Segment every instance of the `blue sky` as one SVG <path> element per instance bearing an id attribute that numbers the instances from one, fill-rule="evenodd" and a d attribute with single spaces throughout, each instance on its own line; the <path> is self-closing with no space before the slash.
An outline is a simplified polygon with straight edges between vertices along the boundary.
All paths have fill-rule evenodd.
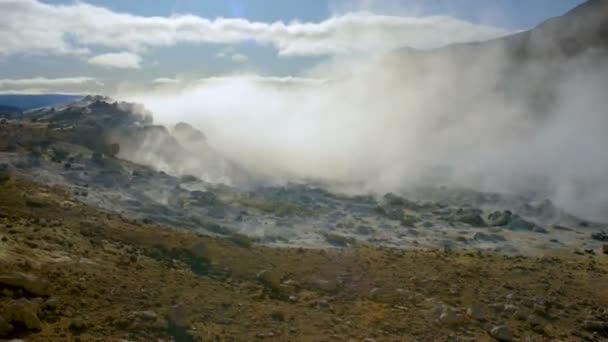
<path id="1" fill-rule="evenodd" d="M 130 0 L 87 0 L 88 3 L 110 8 L 116 11 L 134 13 L 144 16 L 164 16 L 176 13 L 191 13 L 206 17 L 242 17 L 257 21 L 289 21 L 293 20 L 308 21 L 321 21 L 331 15 L 334 9 L 344 8 L 356 2 L 341 0 L 309 0 L 305 1 L 285 0 L 158 0 L 152 1 Z M 583 0 L 426 0 L 402 0 L 392 2 L 391 8 L 394 4 L 421 9 L 423 15 L 446 14 L 474 22 L 482 22 L 486 20 L 485 16 L 492 16 L 493 25 L 511 29 L 524 29 L 529 28 L 552 16 L 560 15 L 584 1 Z M 48 4 L 64 4 L 73 2 L 64 0 L 44 0 Z M 391 2 L 391 1 L 376 1 L 376 9 L 382 9 L 382 3 Z"/>
<path id="2" fill-rule="evenodd" d="M 80 4 L 70 0 L 0 0 L 0 11 L 8 14 L 7 24 L 0 28 L 0 41 L 9 42 L 0 47 L 0 93 L 12 90 L 58 90 L 74 88 L 76 77 L 91 89 L 123 82 L 139 83 L 169 81 L 183 77 L 198 78 L 236 73 L 248 73 L 279 76 L 296 75 L 325 60 L 354 54 L 379 53 L 404 46 L 431 48 L 464 41 L 484 40 L 530 28 L 551 17 L 562 14 L 579 4 L 582 0 L 325 0 L 290 1 L 282 0 L 84 0 Z M 41 79 L 69 79 L 62 82 L 38 81 Z M 241 21 L 221 20 L 217 18 L 240 18 Z M 445 19 L 427 19 L 438 15 Z M 296 20 L 307 25 L 293 24 Z"/>

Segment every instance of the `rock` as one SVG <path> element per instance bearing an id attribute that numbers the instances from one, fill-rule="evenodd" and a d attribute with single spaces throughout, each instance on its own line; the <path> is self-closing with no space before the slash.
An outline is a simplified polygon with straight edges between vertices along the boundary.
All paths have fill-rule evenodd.
<path id="1" fill-rule="evenodd" d="M 86 324 L 82 317 L 76 317 L 71 320 L 69 328 L 72 330 L 79 331 L 83 330 L 86 328 Z"/>
<path id="2" fill-rule="evenodd" d="M 369 235 L 374 233 L 374 230 L 370 227 L 366 225 L 361 225 L 357 227 L 357 233 L 363 235 Z"/>
<path id="3" fill-rule="evenodd" d="M 175 339 L 177 341 L 182 341 L 186 342 L 193 341 L 194 337 L 192 332 L 190 329 L 191 325 L 191 321 L 189 317 L 186 309 L 181 305 L 172 306 L 167 315 L 168 331 Z"/>
<path id="4" fill-rule="evenodd" d="M 35 303 L 26 299 L 20 299 L 18 300 L 12 300 L 6 307 L 4 313 L 6 320 L 12 323 L 20 323 L 24 324 L 27 329 L 34 331 L 40 331 L 42 328 L 42 324 L 40 320 L 37 315 L 38 309 L 38 304 Z"/>
<path id="5" fill-rule="evenodd" d="M 286 299 L 286 295 L 285 291 L 289 288 L 282 286 L 281 277 L 278 273 L 264 270 L 257 273 L 256 277 L 259 283 L 264 286 L 265 292 L 272 297 Z"/>
<path id="6" fill-rule="evenodd" d="M 468 214 L 464 214 L 456 216 L 455 221 L 469 224 L 473 227 L 485 227 L 486 225 L 485 221 L 483 219 L 479 214 L 470 213 Z"/>
<path id="7" fill-rule="evenodd" d="M 503 212 L 497 211 L 492 213 L 488 215 L 488 225 L 492 227 L 505 226 L 506 226 L 510 223 L 512 214 L 512 212 L 508 210 Z"/>
<path id="8" fill-rule="evenodd" d="M 602 247 L 602 250 L 603 254 L 608 254 L 608 244 L 604 244 Z"/>
<path id="9" fill-rule="evenodd" d="M 608 233 L 604 232 L 606 231 L 601 231 L 599 232 L 593 233 L 591 234 L 591 238 L 599 241 L 608 241 Z"/>
<path id="10" fill-rule="evenodd" d="M 53 311 L 57 309 L 59 306 L 59 301 L 57 298 L 53 297 L 45 301 L 43 305 L 43 309 L 50 310 L 48 311 Z"/>
<path id="11" fill-rule="evenodd" d="M 192 143 L 205 143 L 207 139 L 203 132 L 195 128 L 189 124 L 182 122 L 180 122 L 174 126 L 173 133 L 181 142 Z"/>
<path id="12" fill-rule="evenodd" d="M 534 223 L 527 221 L 523 219 L 517 215 L 513 215 L 513 216 L 509 225 L 510 230 L 522 230 L 529 231 L 533 230 L 536 226 Z"/>
<path id="13" fill-rule="evenodd" d="M 596 332 L 608 332 L 608 322 L 606 321 L 590 320 L 585 320 L 582 325 L 583 329 Z"/>
<path id="14" fill-rule="evenodd" d="M 536 226 L 531 230 L 536 233 L 547 234 L 548 232 L 545 228 L 537 226 Z"/>
<path id="15" fill-rule="evenodd" d="M 459 313 L 455 310 L 447 307 L 441 315 L 440 314 L 439 320 L 441 323 L 451 325 L 455 325 L 460 324 L 464 322 L 464 316 Z"/>
<path id="16" fill-rule="evenodd" d="M 496 243 L 498 242 L 502 242 L 506 241 L 506 238 L 498 234 L 497 234 L 476 233 L 473 238 L 473 239 L 477 241 L 492 242 Z"/>
<path id="17" fill-rule="evenodd" d="M 541 327 L 545 325 L 546 323 L 546 321 L 538 315 L 532 314 L 527 317 L 527 321 L 530 325 L 535 326 L 539 326 Z"/>
<path id="18" fill-rule="evenodd" d="M 472 305 L 467 308 L 467 315 L 471 318 L 477 320 L 481 320 L 485 319 L 485 315 L 483 313 L 481 309 L 478 305 Z"/>
<path id="19" fill-rule="evenodd" d="M 333 246 L 338 247 L 347 247 L 355 243 L 356 242 L 353 238 L 337 234 L 325 232 L 320 232 L 319 234 L 324 237 L 327 242 Z"/>
<path id="20" fill-rule="evenodd" d="M 514 312 L 513 316 L 517 319 L 522 321 L 527 320 L 530 315 L 530 311 L 524 308 L 519 308 Z"/>
<path id="21" fill-rule="evenodd" d="M 45 280 L 41 279 L 34 275 L 23 273 L 9 273 L 5 274 L 0 274 L 0 284 L 12 287 L 16 287 L 21 288 L 34 295 L 39 296 L 47 296 L 49 293 L 49 283 Z"/>
<path id="22" fill-rule="evenodd" d="M 181 305 L 175 305 L 171 307 L 168 313 L 167 318 L 169 325 L 169 329 L 186 330 L 190 328 L 191 324 L 188 314 L 185 308 Z"/>
<path id="23" fill-rule="evenodd" d="M 154 311 L 148 310 L 144 311 L 139 312 L 139 315 L 142 319 L 150 321 L 154 321 L 158 318 L 157 314 Z"/>
<path id="24" fill-rule="evenodd" d="M 511 331 L 508 327 L 504 326 L 495 326 L 497 327 L 493 327 L 490 331 L 490 336 L 497 340 L 502 342 L 506 342 L 513 341 L 513 336 Z"/>
<path id="25" fill-rule="evenodd" d="M 275 321 L 283 322 L 286 319 L 284 313 L 280 311 L 276 310 L 271 313 L 271 318 Z"/>
<path id="26" fill-rule="evenodd" d="M 0 337 L 4 336 L 8 336 L 13 330 L 14 329 L 13 325 L 8 322 L 3 316 L 0 316 Z"/>
<path id="27" fill-rule="evenodd" d="M 320 279 L 316 278 L 318 279 L 313 279 L 306 282 L 306 285 L 315 290 L 326 292 L 333 293 L 337 292 L 340 288 L 340 284 L 338 280 L 333 279 L 333 280 Z"/>
<path id="28" fill-rule="evenodd" d="M 518 308 L 516 305 L 510 304 L 505 304 L 503 307 L 503 312 L 508 315 L 513 315 L 516 311 L 517 313 Z"/>

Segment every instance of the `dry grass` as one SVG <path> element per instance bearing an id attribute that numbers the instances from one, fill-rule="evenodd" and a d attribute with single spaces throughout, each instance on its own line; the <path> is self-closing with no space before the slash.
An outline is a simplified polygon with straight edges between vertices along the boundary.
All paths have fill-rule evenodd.
<path id="1" fill-rule="evenodd" d="M 261 338 L 280 341 L 329 341 L 374 339 L 378 341 L 452 341 L 462 338 L 481 341 L 490 340 L 486 330 L 492 325 L 507 324 L 521 340 L 528 337 L 535 341 L 579 340 L 580 324 L 591 313 L 601 312 L 608 304 L 608 259 L 604 256 L 547 256 L 543 258 L 510 257 L 490 254 L 430 251 L 405 251 L 367 246 L 331 250 L 271 249 L 233 238 L 224 239 L 137 223 L 114 214 L 105 213 L 72 201 L 62 189 L 42 186 L 11 177 L 0 188 L 0 250 L 0 269 L 27 271 L 52 280 L 52 296 L 59 301 L 57 312 L 44 317 L 44 330 L 27 338 L 34 341 L 81 339 L 103 341 L 121 338 L 144 341 L 167 336 L 166 330 L 132 319 L 134 311 L 151 310 L 163 318 L 173 303 L 184 303 L 199 338 L 226 341 L 247 341 Z M 549 304 L 545 313 L 546 327 L 534 328 L 527 322 L 491 309 L 492 304 L 507 302 L 508 294 L 517 299 L 544 298 Z M 478 303 L 487 315 L 487 322 L 466 321 L 454 327 L 437 323 L 428 315 L 436 303 L 443 303 L 464 311 L 469 304 Z M 74 317 L 83 317 L 88 327 L 80 332 L 71 331 L 68 326 Z M 0 294 L 0 306 L 9 298 Z M 27 201 L 45 204 L 31 207 Z"/>

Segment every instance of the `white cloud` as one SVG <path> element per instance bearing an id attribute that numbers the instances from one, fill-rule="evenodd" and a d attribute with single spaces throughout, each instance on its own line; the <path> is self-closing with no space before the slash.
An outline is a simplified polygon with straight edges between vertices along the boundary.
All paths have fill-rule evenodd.
<path id="1" fill-rule="evenodd" d="M 322 85 L 330 81 L 328 79 L 293 76 L 266 76 L 255 74 L 241 74 L 237 75 L 232 75 L 209 77 L 198 79 L 198 84 L 213 83 L 230 83 L 242 81 L 247 82 L 254 82 L 259 84 L 284 85 Z"/>
<path id="2" fill-rule="evenodd" d="M 231 59 L 233 62 L 240 63 L 244 63 L 248 61 L 248 57 L 247 56 L 243 54 L 236 53 L 231 55 Z"/>
<path id="3" fill-rule="evenodd" d="M 130 69 L 139 69 L 140 67 L 141 57 L 136 54 L 128 52 L 122 52 L 118 53 L 109 53 L 98 55 L 88 59 L 88 63 L 94 65 L 101 66 L 109 68 Z"/>
<path id="4" fill-rule="evenodd" d="M 53 78 L 37 77 L 35 78 L 13 79 L 0 79 L 0 88 L 13 87 L 33 87 L 35 88 L 65 86 L 70 86 L 86 84 L 90 84 L 103 85 L 98 79 L 89 77 L 75 77 Z"/>
<path id="5" fill-rule="evenodd" d="M 91 92 L 83 91 L 67 91 L 59 90 L 44 88 L 28 88 L 26 89 L 16 89 L 0 90 L 0 95 L 37 95 L 50 94 L 59 93 L 63 95 L 87 95 Z"/>
<path id="6" fill-rule="evenodd" d="M 26 89 L 16 89 L 0 90 L 0 95 L 29 95 L 46 94 L 50 93 L 49 89 L 45 88 L 28 88 Z"/>
<path id="7" fill-rule="evenodd" d="M 283 22 L 279 21 L 271 23 L 255 22 L 237 18 L 217 18 L 212 20 L 192 15 L 185 15 L 165 17 L 145 17 L 122 13 L 80 2 L 64 5 L 53 5 L 34 0 L 0 0 L 0 13 L 4 13 L 0 38 L 0 55 L 20 53 L 49 53 L 53 54 L 84 53 L 91 47 L 103 47 L 138 52 L 154 46 L 173 46 L 179 43 L 206 43 L 229 44 L 252 40 L 275 48 L 281 56 L 311 55 L 316 56 L 356 52 L 380 52 L 406 46 L 423 49 L 437 47 L 452 43 L 490 39 L 509 33 L 503 29 L 471 23 L 446 16 L 414 17 L 383 15 L 362 12 L 339 15 L 317 23 Z"/>
<path id="8" fill-rule="evenodd" d="M 175 84 L 180 82 L 178 79 L 163 77 L 159 78 L 157 78 L 153 80 L 153 83 L 160 84 Z"/>

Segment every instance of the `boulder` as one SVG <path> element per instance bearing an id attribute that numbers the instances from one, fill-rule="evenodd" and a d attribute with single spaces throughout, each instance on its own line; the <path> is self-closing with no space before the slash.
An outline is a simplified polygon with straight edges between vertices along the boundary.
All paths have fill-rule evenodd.
<path id="1" fill-rule="evenodd" d="M 606 231 L 601 231 L 599 232 L 593 233 L 591 234 L 591 238 L 599 241 L 608 241 L 608 233 L 604 232 Z"/>
<path id="2" fill-rule="evenodd" d="M 517 215 L 513 215 L 513 216 L 510 223 L 509 224 L 509 228 L 512 230 L 521 230 L 530 231 L 532 230 L 537 226 L 533 223 L 525 220 L 519 216 Z"/>
<path id="3" fill-rule="evenodd" d="M 496 211 L 488 215 L 488 225 L 492 227 L 505 226 L 509 225 L 512 216 L 512 212 L 508 210 L 502 212 L 500 211 Z"/>
<path id="4" fill-rule="evenodd" d="M 12 323 L 20 323 L 24 325 L 28 330 L 36 331 L 40 331 L 42 328 L 42 324 L 40 320 L 37 315 L 39 307 L 37 303 L 30 301 L 26 299 L 19 299 L 17 300 L 13 300 L 5 307 L 4 314 L 6 320 Z"/>
<path id="5" fill-rule="evenodd" d="M 503 342 L 508 342 L 513 341 L 513 336 L 511 331 L 508 327 L 504 326 L 495 326 L 497 327 L 493 327 L 490 331 L 490 336 L 494 338 L 495 340 Z"/>
<path id="6" fill-rule="evenodd" d="M 470 225 L 474 227 L 485 227 L 486 223 L 483 218 L 479 214 L 475 213 L 465 213 L 463 214 L 459 214 L 455 216 L 454 221 L 465 223 Z"/>
<path id="7" fill-rule="evenodd" d="M 31 274 L 21 273 L 15 272 L 17 273 L 12 273 L 0 274 L 0 284 L 7 286 L 21 288 L 30 293 L 37 296 L 49 296 L 49 283 L 45 280 Z"/>

